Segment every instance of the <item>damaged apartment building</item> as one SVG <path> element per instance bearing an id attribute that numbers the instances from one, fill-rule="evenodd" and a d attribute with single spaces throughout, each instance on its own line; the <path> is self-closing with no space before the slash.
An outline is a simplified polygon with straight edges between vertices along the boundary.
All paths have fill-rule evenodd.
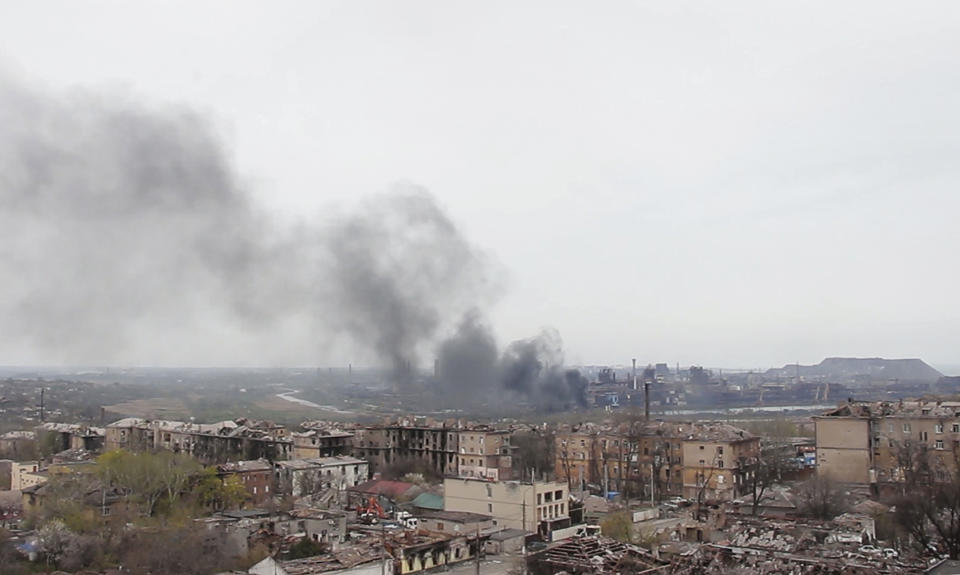
<path id="1" fill-rule="evenodd" d="M 185 423 L 177 421 L 151 420 L 136 418 L 126 418 L 107 425 L 105 429 L 105 446 L 106 450 L 125 449 L 133 451 L 163 449 L 189 454 L 206 464 L 213 464 L 231 461 L 265 459 L 271 461 L 288 459 L 293 449 L 293 444 L 285 429 L 269 422 L 253 422 L 242 419 L 208 424 Z"/>
<path id="2" fill-rule="evenodd" d="M 625 423 L 620 425 L 600 425 L 588 423 L 558 429 L 555 440 L 555 476 L 580 490 L 592 486 L 607 492 L 614 491 L 640 497 L 673 495 L 694 498 L 701 490 L 708 499 L 731 500 L 739 496 L 745 473 L 742 463 L 759 454 L 760 439 L 743 430 L 724 423 L 656 422 Z"/>
<path id="3" fill-rule="evenodd" d="M 909 400 L 868 402 L 848 402 L 815 418 L 818 472 L 841 482 L 869 486 L 876 492 L 893 488 L 904 481 L 916 471 L 922 471 L 922 481 L 933 482 L 952 481 L 957 475 L 960 456 L 960 402 L 922 400 Z"/>
<path id="4" fill-rule="evenodd" d="M 460 475 L 498 480 L 510 479 L 512 467 L 512 449 L 509 431 L 499 430 L 484 426 L 473 426 L 451 421 L 440 422 L 424 417 L 410 417 L 382 425 L 361 426 L 353 429 L 353 456 L 369 460 L 372 471 L 378 471 L 399 461 L 410 460 L 421 462 L 439 476 Z"/>

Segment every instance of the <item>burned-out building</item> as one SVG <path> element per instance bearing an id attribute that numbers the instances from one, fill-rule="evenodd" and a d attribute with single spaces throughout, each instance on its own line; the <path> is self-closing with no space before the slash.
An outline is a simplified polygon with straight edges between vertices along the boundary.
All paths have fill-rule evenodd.
<path id="1" fill-rule="evenodd" d="M 293 444 L 293 452 L 292 457 L 296 459 L 305 459 L 321 457 L 329 457 L 349 455 L 351 453 L 354 434 L 340 429 L 327 427 L 320 422 L 306 422 L 300 425 L 303 431 L 290 433 Z"/>
<path id="2" fill-rule="evenodd" d="M 80 449 L 92 452 L 97 452 L 104 448 L 105 440 L 105 428 L 78 424 L 46 422 L 36 427 L 35 431 L 38 437 L 44 438 L 45 446 L 55 451 L 61 451 L 75 449 Z"/>
<path id="3" fill-rule="evenodd" d="M 271 461 L 287 459 L 292 451 L 292 442 L 284 428 L 267 422 L 250 422 L 245 420 L 227 421 L 210 424 L 201 424 L 162 420 L 149 420 L 138 418 L 127 418 L 107 425 L 105 429 L 105 446 L 106 450 L 123 449 L 138 451 L 156 449 L 166 449 L 178 453 L 187 453 L 207 464 L 246 460 L 264 459 Z"/>
<path id="4" fill-rule="evenodd" d="M 457 474 L 460 425 L 444 422 L 437 422 L 423 417 L 408 417 L 389 424 L 364 426 L 353 429 L 353 456 L 370 461 L 371 471 L 379 471 L 392 464 L 402 461 L 415 461 L 426 465 L 439 475 Z"/>

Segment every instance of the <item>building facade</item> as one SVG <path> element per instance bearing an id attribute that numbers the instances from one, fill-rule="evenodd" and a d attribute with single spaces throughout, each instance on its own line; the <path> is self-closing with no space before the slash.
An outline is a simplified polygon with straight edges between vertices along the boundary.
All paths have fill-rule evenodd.
<path id="1" fill-rule="evenodd" d="M 958 477 L 960 458 L 960 402 L 916 400 L 869 402 L 849 402 L 814 418 L 816 431 L 816 457 L 818 473 L 845 483 L 869 485 L 878 490 L 887 489 L 911 483 L 941 483 L 953 481 Z"/>
<path id="2" fill-rule="evenodd" d="M 439 475 L 456 475 L 458 468 L 458 450 L 459 430 L 456 426 L 445 423 L 434 423 L 422 418 L 409 418 L 392 424 L 360 427 L 353 430 L 353 456 L 369 461 L 372 471 L 379 471 L 395 463 L 402 461 L 414 461 L 425 465 Z"/>
<path id="3" fill-rule="evenodd" d="M 476 428 L 460 431 L 458 435 L 459 454 L 457 461 L 457 472 L 459 476 L 485 478 L 495 480 L 508 480 L 512 478 L 512 461 L 511 432 L 507 430 L 496 430 L 484 428 Z"/>
<path id="4" fill-rule="evenodd" d="M 491 516 L 495 525 L 499 527 L 523 529 L 529 532 L 549 531 L 565 521 L 569 524 L 569 489 L 565 482 L 550 481 L 541 483 L 512 481 L 491 481 L 478 479 L 449 477 L 444 480 L 444 511 L 457 511 Z"/>

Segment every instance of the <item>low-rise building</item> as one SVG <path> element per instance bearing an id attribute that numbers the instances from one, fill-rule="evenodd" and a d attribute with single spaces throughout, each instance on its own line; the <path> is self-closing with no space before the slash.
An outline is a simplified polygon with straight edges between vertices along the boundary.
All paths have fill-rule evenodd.
<path id="1" fill-rule="evenodd" d="M 40 469 L 40 465 L 39 461 L 29 461 L 25 462 L 14 462 L 11 467 L 11 490 L 17 490 L 21 491 L 27 488 L 35 485 L 39 485 L 46 482 L 48 478 Z"/>
<path id="2" fill-rule="evenodd" d="M 554 481 L 537 482 L 504 481 L 496 482 L 478 479 L 449 477 L 444 479 L 444 511 L 459 511 L 491 516 L 496 526 L 546 534 L 555 529 L 570 527 L 569 508 L 569 490 L 566 483 Z"/>
<path id="3" fill-rule="evenodd" d="M 494 527 L 493 516 L 467 512 L 419 510 L 414 514 L 419 521 L 419 528 L 436 532 L 452 534 L 467 534 L 485 531 Z"/>
<path id="4" fill-rule="evenodd" d="M 230 462 L 217 465 L 217 475 L 223 480 L 233 477 L 243 485 L 247 493 L 249 503 L 254 506 L 262 505 L 272 497 L 271 487 L 274 483 L 274 467 L 266 460 L 248 461 Z"/>
<path id="5" fill-rule="evenodd" d="M 366 481 L 369 471 L 369 465 L 366 461 L 348 456 L 337 456 L 320 458 L 279 461 L 275 463 L 276 478 L 285 493 L 289 493 L 295 496 L 314 494 L 327 489 L 344 490 L 357 486 Z"/>

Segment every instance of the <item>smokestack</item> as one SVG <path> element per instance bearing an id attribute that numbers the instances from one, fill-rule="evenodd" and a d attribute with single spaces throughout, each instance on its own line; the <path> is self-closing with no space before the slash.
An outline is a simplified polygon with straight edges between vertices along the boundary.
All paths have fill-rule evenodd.
<path id="1" fill-rule="evenodd" d="M 100 426 L 103 427 L 105 422 L 105 408 L 101 406 L 100 411 Z"/>
<path id="2" fill-rule="evenodd" d="M 637 358 L 633 358 L 632 361 L 632 386 L 633 390 L 636 390 L 637 388 L 636 359 Z"/>
<path id="3" fill-rule="evenodd" d="M 645 412 L 644 410 L 645 417 L 645 421 L 649 422 L 650 416 L 650 384 L 649 380 L 645 378 L 644 381 L 644 392 Z"/>

